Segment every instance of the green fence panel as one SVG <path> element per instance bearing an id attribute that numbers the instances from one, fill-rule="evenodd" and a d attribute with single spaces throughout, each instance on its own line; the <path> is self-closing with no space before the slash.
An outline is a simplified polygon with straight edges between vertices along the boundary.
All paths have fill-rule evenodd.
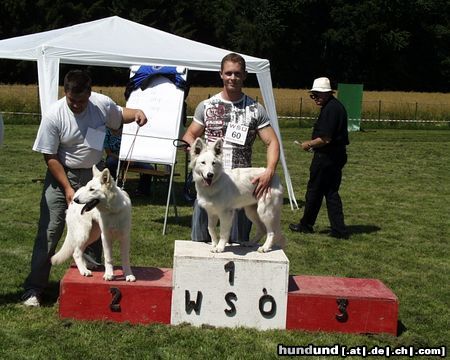
<path id="1" fill-rule="evenodd" d="M 360 127 L 362 108 L 363 84 L 350 84 L 338 83 L 338 99 L 342 102 L 346 109 L 348 114 L 348 131 L 359 131 Z"/>

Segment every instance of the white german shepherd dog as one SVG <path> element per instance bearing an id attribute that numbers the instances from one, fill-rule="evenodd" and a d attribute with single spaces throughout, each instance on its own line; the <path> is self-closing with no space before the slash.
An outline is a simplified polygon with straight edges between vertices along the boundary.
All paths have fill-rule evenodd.
<path id="1" fill-rule="evenodd" d="M 82 255 L 87 246 L 97 240 L 101 235 L 105 264 L 105 272 L 103 278 L 109 281 L 114 279 L 112 257 L 112 242 L 113 238 L 120 240 L 120 249 L 123 273 L 127 282 L 137 280 L 131 270 L 129 258 L 131 220 L 131 202 L 128 194 L 117 186 L 108 169 L 100 171 L 93 165 L 93 179 L 76 191 L 73 202 L 69 205 L 66 216 L 67 234 L 64 243 L 61 248 L 51 259 L 51 264 L 60 264 L 72 255 L 74 260 L 81 275 L 86 276 L 92 275 Z"/>
<path id="2" fill-rule="evenodd" d="M 256 233 L 251 242 L 257 242 L 266 234 L 266 239 L 264 244 L 258 248 L 258 252 L 269 252 L 275 243 L 284 248 L 286 241 L 281 232 L 281 209 L 283 201 L 283 188 L 279 176 L 275 174 L 272 180 L 270 194 L 257 200 L 253 194 L 256 186 L 251 181 L 254 177 L 264 172 L 266 168 L 238 168 L 224 171 L 222 163 L 222 152 L 223 140 L 218 140 L 212 144 L 207 145 L 201 138 L 197 138 L 191 147 L 190 153 L 191 159 L 190 166 L 193 170 L 193 178 L 196 187 L 198 204 L 205 209 L 208 215 L 208 230 L 212 240 L 212 252 L 223 252 L 229 238 L 234 210 L 244 208 L 246 215 L 256 227 Z M 218 220 L 220 220 L 220 240 L 217 239 L 216 228 Z"/>

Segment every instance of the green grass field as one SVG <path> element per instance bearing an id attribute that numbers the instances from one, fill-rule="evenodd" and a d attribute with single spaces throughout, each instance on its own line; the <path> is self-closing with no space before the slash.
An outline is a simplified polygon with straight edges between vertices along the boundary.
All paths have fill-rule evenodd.
<path id="1" fill-rule="evenodd" d="M 400 305 L 400 334 L 396 337 L 385 335 L 360 335 L 295 331 L 259 331 L 241 328 L 237 329 L 194 328 L 190 326 L 140 325 L 62 320 L 58 318 L 58 284 L 69 264 L 54 267 L 51 276 L 51 286 L 41 308 L 26 308 L 20 304 L 21 285 L 28 272 L 31 253 L 39 212 L 39 203 L 45 166 L 41 155 L 31 150 L 37 129 L 37 125 L 12 125 L 6 124 L 4 145 L 0 147 L 0 276 L 0 359 L 276 359 L 277 344 L 300 345 L 391 346 L 437 347 L 449 345 L 450 333 L 449 329 L 450 221 L 450 130 L 375 130 L 351 133 L 348 164 L 345 168 L 341 191 L 347 223 L 352 234 L 349 240 L 336 241 L 325 234 L 328 226 L 325 204 L 320 212 L 315 234 L 291 234 L 288 229 L 288 223 L 297 222 L 303 211 L 290 209 L 287 194 L 282 219 L 282 226 L 288 241 L 286 253 L 290 261 L 290 273 L 379 279 L 397 295 Z M 182 174 L 176 181 L 179 216 L 177 220 L 171 207 L 167 236 L 161 236 L 164 217 L 166 188 L 164 183 L 155 184 L 151 198 L 133 197 L 132 262 L 134 266 L 172 267 L 174 240 L 189 238 L 191 206 L 183 202 L 181 194 L 184 176 L 184 154 L 180 153 L 177 171 Z M 308 177 L 310 154 L 298 150 L 292 140 L 309 137 L 311 129 L 283 127 L 282 132 L 284 150 L 297 199 L 301 206 Z M 264 150 L 259 142 L 255 150 L 255 165 L 264 165 Z M 130 177 L 127 189 L 132 191 L 137 182 Z M 119 261 L 116 246 L 115 261 Z"/>

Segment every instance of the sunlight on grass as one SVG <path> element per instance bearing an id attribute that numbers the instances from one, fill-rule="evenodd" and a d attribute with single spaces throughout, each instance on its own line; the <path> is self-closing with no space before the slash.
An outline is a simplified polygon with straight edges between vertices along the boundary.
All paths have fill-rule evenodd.
<path id="1" fill-rule="evenodd" d="M 34 125 L 6 125 L 5 144 L 0 149 L 0 162 L 2 169 L 0 176 L 0 249 L 2 284 L 0 295 L 1 346 L 0 355 L 1 359 L 63 359 L 78 358 L 101 359 L 107 357 L 113 359 L 187 358 L 248 359 L 276 358 L 276 346 L 280 343 L 294 345 L 327 345 L 339 343 L 348 346 L 441 346 L 448 343 L 450 318 L 448 305 L 450 264 L 449 224 L 450 204 L 450 151 L 450 132 L 442 130 L 380 130 L 351 133 L 348 164 L 345 168 L 341 191 L 347 223 L 352 234 L 349 240 L 337 241 L 328 237 L 326 233 L 329 226 L 325 204 L 321 209 L 314 234 L 289 233 L 288 224 L 301 218 L 302 209 L 292 211 L 286 198 L 282 216 L 282 226 L 288 241 L 286 253 L 290 261 L 290 274 L 379 278 L 398 296 L 400 304 L 399 319 L 405 328 L 399 336 L 376 335 L 372 336 L 294 331 L 258 331 L 250 329 L 215 329 L 210 327 L 194 328 L 190 326 L 137 325 L 59 320 L 57 299 L 58 283 L 67 269 L 68 263 L 52 268 L 50 293 L 45 300 L 45 306 L 39 309 L 30 309 L 20 306 L 21 285 L 27 273 L 39 212 L 39 200 L 43 185 L 33 180 L 44 177 L 45 167 L 42 156 L 30 150 L 38 127 Z M 179 217 L 175 219 L 173 207 L 170 208 L 167 236 L 162 236 L 167 184 L 157 183 L 150 198 L 132 196 L 133 218 L 131 260 L 134 266 L 172 267 L 174 240 L 189 240 L 192 206 L 183 200 L 184 161 L 176 163 L 181 176 L 176 178 L 175 187 Z M 309 138 L 311 129 L 290 127 L 281 129 L 286 157 L 297 201 L 302 205 L 311 157 L 292 145 L 292 140 Z M 265 165 L 265 151 L 258 141 L 255 145 L 255 166 Z M 127 190 L 132 194 L 137 182 L 130 179 Z M 119 261 L 118 247 L 115 243 L 114 258 Z"/>

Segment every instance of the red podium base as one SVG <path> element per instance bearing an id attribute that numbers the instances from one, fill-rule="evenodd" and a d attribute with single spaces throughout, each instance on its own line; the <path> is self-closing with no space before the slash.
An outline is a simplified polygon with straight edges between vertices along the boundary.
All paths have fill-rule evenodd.
<path id="1" fill-rule="evenodd" d="M 387 333 L 397 336 L 398 300 L 394 293 L 379 280 L 312 276 L 290 276 L 287 304 L 286 328 L 313 331 L 356 333 Z M 125 281 L 121 270 L 115 270 L 116 279 L 112 281 L 103 281 L 103 271 L 94 271 L 92 277 L 82 277 L 76 267 L 70 267 L 61 282 L 59 304 L 59 314 L 61 318 L 69 318 L 81 320 L 102 320 L 118 322 L 143 323 L 160 323 L 171 324 L 172 269 L 137 267 L 132 268 L 138 281 L 129 283 Z"/>
<path id="2" fill-rule="evenodd" d="M 289 283 L 286 329 L 301 329 L 313 331 L 356 333 L 389 333 L 397 336 L 398 308 L 398 300 L 394 293 L 379 280 L 314 276 L 291 276 Z"/>
<path id="3" fill-rule="evenodd" d="M 151 323 L 155 322 L 169 324 L 171 315 L 172 281 L 172 269 L 137 267 L 133 267 L 133 272 L 136 277 L 137 282 L 126 282 L 121 270 L 115 269 L 116 280 L 112 281 L 103 281 L 103 271 L 93 271 L 93 277 L 82 277 L 76 267 L 71 267 L 66 273 L 60 285 L 59 314 L 61 318 L 69 318 L 83 320 L 107 320 L 117 322 L 144 323 Z"/>

